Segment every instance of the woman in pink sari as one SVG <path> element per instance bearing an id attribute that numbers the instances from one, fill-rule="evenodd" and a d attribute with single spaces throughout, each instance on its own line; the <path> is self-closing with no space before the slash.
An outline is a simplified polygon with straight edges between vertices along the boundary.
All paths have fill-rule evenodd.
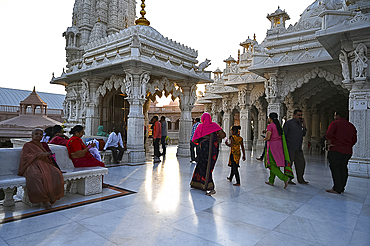
<path id="1" fill-rule="evenodd" d="M 199 145 L 200 152 L 197 164 L 195 168 L 191 183 L 190 182 L 191 188 L 200 189 L 206 191 L 206 195 L 211 195 L 215 194 L 215 186 L 212 177 L 212 173 L 218 156 L 219 150 L 219 141 L 226 136 L 225 132 L 222 129 L 218 124 L 213 122 L 209 113 L 204 113 L 201 118 L 201 123 L 197 128 L 194 134 L 192 141 L 198 145 Z"/>
<path id="2" fill-rule="evenodd" d="M 270 169 L 270 174 L 269 181 L 266 181 L 265 183 L 272 186 L 274 185 L 274 180 L 277 175 L 280 180 L 284 181 L 284 190 L 288 185 L 289 178 L 293 178 L 293 174 L 290 165 L 290 160 L 285 138 L 283 130 L 279 122 L 277 113 L 270 113 L 268 120 L 270 124 L 267 126 L 267 130 L 265 139 L 267 142 L 267 147 L 265 153 L 265 167 Z M 280 167 L 284 167 L 284 173 L 281 172 Z"/>

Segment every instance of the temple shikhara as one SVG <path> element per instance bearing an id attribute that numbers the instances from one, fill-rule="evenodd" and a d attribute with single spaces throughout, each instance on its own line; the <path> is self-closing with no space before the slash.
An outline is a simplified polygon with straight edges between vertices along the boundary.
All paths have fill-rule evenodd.
<path id="1" fill-rule="evenodd" d="M 148 125 L 148 115 L 150 100 L 155 101 L 156 95 L 162 96 L 163 91 L 167 97 L 170 93 L 173 99 L 179 98 L 181 113 L 179 125 L 179 142 L 177 156 L 188 156 L 189 149 L 190 129 L 192 125 L 191 111 L 196 100 L 197 83 L 211 83 L 211 72 L 203 71 L 209 64 L 208 60 L 197 66 L 197 51 L 184 45 L 163 36 L 156 30 L 150 26 L 150 22 L 145 17 L 145 5 L 143 0 L 140 12 L 142 16 L 135 21 L 135 1 L 131 0 L 110 1 L 106 0 L 84 1 L 76 0 L 73 12 L 72 24 L 63 35 L 66 39 L 67 70 L 62 73 L 60 77 L 52 78 L 51 83 L 64 85 L 67 93 L 63 108 L 67 127 L 71 127 L 77 124 L 85 125 L 86 136 L 96 134 L 98 126 L 103 125 L 105 129 L 110 130 L 115 126 L 127 132 L 127 146 L 130 163 L 141 163 L 145 162 L 144 139 L 144 124 Z"/>
<path id="2" fill-rule="evenodd" d="M 260 134 L 267 124 L 267 115 L 271 112 L 277 112 L 281 120 L 291 119 L 294 109 L 302 109 L 308 130 L 304 142 L 304 149 L 316 151 L 322 147 L 321 142 L 336 109 L 349 111 L 349 120 L 356 126 L 358 133 L 358 142 L 354 147 L 354 152 L 349 164 L 350 175 L 370 177 L 370 132 L 367 122 L 370 116 L 370 93 L 368 51 L 370 44 L 370 1 L 349 0 L 345 1 L 326 0 L 316 1 L 305 9 L 296 24 L 287 26 L 286 22 L 291 17 L 282 7 L 266 16 L 271 25 L 262 42 L 258 43 L 253 33 L 244 41 L 239 41 L 241 48 L 236 57 L 225 58 L 225 69 L 213 71 L 215 80 L 211 80 L 211 72 L 205 70 L 211 61 L 207 60 L 197 65 L 197 51 L 163 36 L 153 28 L 145 17 L 145 4 L 142 0 L 140 16 L 135 22 L 135 0 L 98 0 L 88 1 L 76 0 L 71 25 L 65 32 L 67 68 L 59 77 L 53 77 L 50 83 L 64 85 L 67 93 L 63 106 L 67 128 L 80 123 L 85 126 L 87 135 L 94 135 L 99 125 L 110 131 L 114 124 L 127 131 L 127 147 L 129 151 L 129 163 L 141 163 L 145 159 L 143 129 L 148 123 L 148 113 L 150 101 L 155 102 L 155 95 L 172 95 L 172 99 L 179 98 L 180 110 L 178 156 L 189 156 L 189 142 L 192 122 L 191 113 L 196 101 L 204 105 L 205 111 L 211 113 L 214 121 L 221 124 L 227 133 L 231 125 L 242 125 L 241 132 L 247 149 L 265 144 Z M 199 83 L 207 83 L 205 93 L 197 99 L 196 90 Z"/>

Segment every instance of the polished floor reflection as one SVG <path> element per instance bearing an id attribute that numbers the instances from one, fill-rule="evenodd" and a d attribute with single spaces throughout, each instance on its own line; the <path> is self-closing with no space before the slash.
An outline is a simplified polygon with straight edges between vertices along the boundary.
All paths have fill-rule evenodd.
<path id="1" fill-rule="evenodd" d="M 147 165 L 133 166 L 124 166 L 109 168 L 109 174 L 103 179 L 107 183 L 138 192 L 134 194 L 96 203 L 8 223 L 0 225 L 0 246 L 7 245 L 166 245 L 327 245 L 370 245 L 370 179 L 350 177 L 345 192 L 340 195 L 326 193 L 325 189 L 330 188 L 332 184 L 330 171 L 322 156 L 306 155 L 307 166 L 305 178 L 311 184 L 291 186 L 284 190 L 282 181 L 276 180 L 274 188 L 263 183 L 268 179 L 268 172 L 259 161 L 255 160 L 255 153 L 248 152 L 246 161 L 241 163 L 240 173 L 241 177 L 241 187 L 236 187 L 226 180 L 230 170 L 227 166 L 228 158 L 228 149 L 224 145 L 214 171 L 214 179 L 217 193 L 211 197 L 205 195 L 202 191 L 190 189 L 189 184 L 195 165 L 190 163 L 190 158 L 176 158 L 176 146 L 172 146 L 167 149 L 167 158 L 160 163 L 152 164 L 149 152 Z"/>

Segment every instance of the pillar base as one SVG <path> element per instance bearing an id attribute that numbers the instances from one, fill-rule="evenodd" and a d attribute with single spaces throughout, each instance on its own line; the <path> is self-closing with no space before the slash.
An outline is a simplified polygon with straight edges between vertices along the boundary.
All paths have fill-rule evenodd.
<path id="1" fill-rule="evenodd" d="M 348 165 L 349 175 L 352 176 L 366 178 L 370 178 L 370 159 L 355 158 L 351 158 L 348 163 Z"/>
<path id="2" fill-rule="evenodd" d="M 253 141 L 251 140 L 246 140 L 248 141 L 244 141 L 244 144 L 245 150 L 252 150 L 253 145 Z"/>
<path id="3" fill-rule="evenodd" d="M 145 153 L 145 149 L 138 150 L 136 149 L 128 149 L 128 163 L 126 164 L 132 165 L 136 165 L 145 164 L 146 160 Z"/>
<path id="4" fill-rule="evenodd" d="M 190 151 L 190 144 L 186 145 L 187 144 L 181 145 L 183 144 L 179 144 L 177 150 L 177 154 L 175 154 L 179 157 L 189 157 L 191 156 Z"/>

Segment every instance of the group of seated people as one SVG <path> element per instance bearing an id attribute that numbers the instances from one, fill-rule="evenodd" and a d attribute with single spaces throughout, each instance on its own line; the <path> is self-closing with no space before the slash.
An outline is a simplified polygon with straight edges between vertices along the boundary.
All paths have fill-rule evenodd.
<path id="1" fill-rule="evenodd" d="M 89 150 L 95 146 L 95 142 L 86 146 L 81 138 L 85 134 L 83 126 L 77 125 L 71 129 L 69 133 L 73 136 L 69 138 L 63 134 L 63 129 L 60 125 L 55 125 L 47 138 L 43 134 L 43 129 L 34 129 L 32 132 L 32 140 L 23 145 L 21 155 L 21 159 L 18 172 L 18 175 L 26 177 L 26 185 L 29 199 L 31 203 L 43 203 L 46 209 L 50 209 L 52 204 L 57 200 L 64 196 L 64 181 L 62 172 L 56 162 L 55 155 L 51 151 L 47 143 L 67 146 L 69 156 L 75 167 L 89 167 L 98 166 L 105 167 L 105 164 L 94 157 Z M 103 189 L 109 186 L 106 184 L 102 183 Z M 109 149 L 106 144 L 103 148 Z M 123 145 L 122 140 L 118 143 Z M 122 158 L 122 154 L 118 157 Z"/>

